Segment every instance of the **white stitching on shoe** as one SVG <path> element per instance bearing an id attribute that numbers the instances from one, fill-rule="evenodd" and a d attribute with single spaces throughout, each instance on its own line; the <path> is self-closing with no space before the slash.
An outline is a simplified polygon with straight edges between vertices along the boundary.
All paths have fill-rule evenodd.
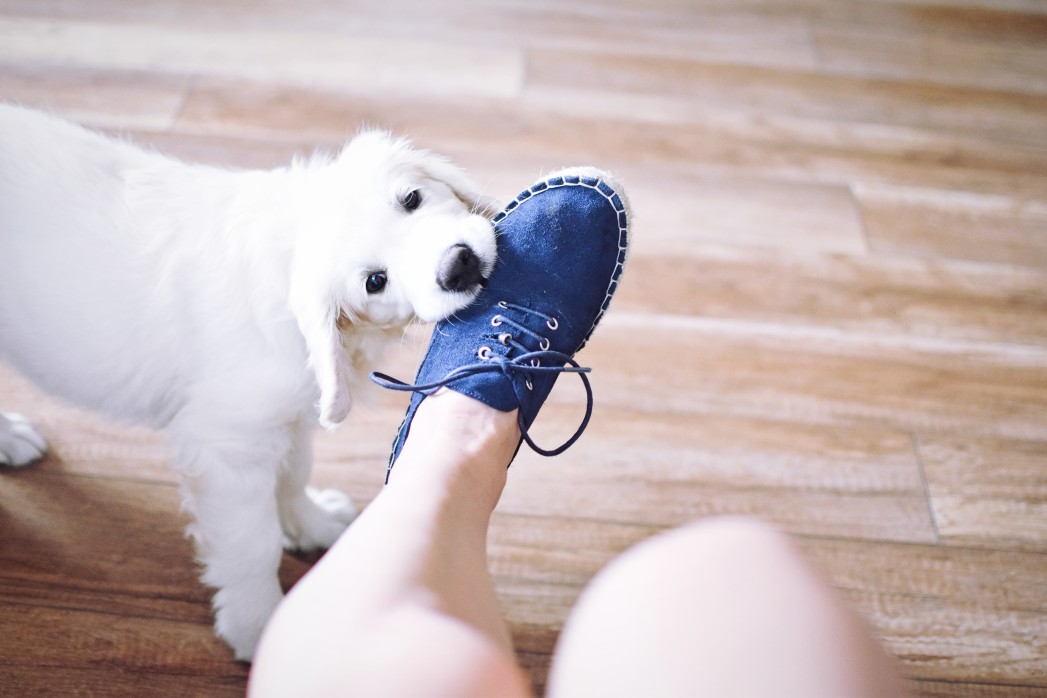
<path id="1" fill-rule="evenodd" d="M 535 194 L 547 190 L 570 186 L 582 186 L 596 191 L 607 200 L 618 215 L 619 238 L 618 243 L 619 255 L 598 313 L 578 348 L 579 350 L 584 347 L 609 306 L 612 297 L 622 274 L 628 246 L 628 219 L 630 215 L 621 196 L 616 192 L 612 186 L 601 178 L 594 178 L 579 174 L 562 174 L 552 176 L 533 185 L 518 196 L 514 203 L 521 203 Z M 511 205 L 492 219 L 496 225 L 520 208 L 516 205 Z M 592 184 L 582 179 L 595 180 Z M 556 184 L 552 184 L 553 180 L 561 180 Z"/>

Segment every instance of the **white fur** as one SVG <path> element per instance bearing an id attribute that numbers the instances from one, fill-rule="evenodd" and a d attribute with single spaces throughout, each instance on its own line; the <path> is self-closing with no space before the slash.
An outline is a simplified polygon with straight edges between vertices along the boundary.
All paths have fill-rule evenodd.
<path id="1" fill-rule="evenodd" d="M 282 540 L 299 549 L 330 546 L 356 513 L 343 494 L 306 488 L 311 466 L 311 431 L 316 421 L 330 428 L 345 418 L 351 405 L 350 386 L 387 337 L 401 338 L 403 327 L 414 318 L 438 321 L 470 303 L 479 288 L 443 292 L 436 282 L 436 269 L 449 248 L 462 242 L 474 249 L 488 275 L 495 260 L 495 239 L 479 189 L 459 168 L 380 132 L 362 133 L 335 156 L 320 156 L 274 171 L 234 171 L 186 164 L 83 129 L 39 112 L 0 104 L 0 357 L 50 392 L 86 408 L 163 429 L 171 440 L 205 581 L 215 588 L 216 629 L 241 659 L 250 659 L 265 621 L 282 596 L 277 577 Z M 0 415 L 0 463 L 20 466 L 40 456 L 46 446 L 23 418 Z M 379 295 L 365 292 L 367 275 L 385 269 L 389 283 Z M 420 190 L 422 206 L 410 213 L 401 204 L 404 193 Z"/>

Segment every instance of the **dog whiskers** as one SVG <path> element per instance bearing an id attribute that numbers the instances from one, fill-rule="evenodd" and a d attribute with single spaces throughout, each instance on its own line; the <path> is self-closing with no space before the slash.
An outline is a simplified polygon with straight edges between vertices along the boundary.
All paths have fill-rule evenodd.
<path id="1" fill-rule="evenodd" d="M 399 344 L 402 347 L 412 342 L 416 343 L 416 337 L 413 337 L 411 330 L 415 325 L 424 325 L 429 324 L 421 321 L 415 314 L 407 324 L 403 326 Z"/>
<path id="2" fill-rule="evenodd" d="M 500 202 L 496 199 L 487 195 L 490 186 L 486 184 L 480 187 L 478 195 L 471 207 L 471 214 L 476 215 L 480 215 L 488 219 L 493 218 L 501 207 Z"/>

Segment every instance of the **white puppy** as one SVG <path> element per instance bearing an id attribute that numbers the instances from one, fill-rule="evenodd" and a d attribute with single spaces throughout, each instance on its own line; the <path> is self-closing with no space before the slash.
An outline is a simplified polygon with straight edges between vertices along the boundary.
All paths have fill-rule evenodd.
<path id="1" fill-rule="evenodd" d="M 185 504 L 196 520 L 190 528 L 208 585 L 215 587 L 216 630 L 240 659 L 250 659 L 266 619 L 282 596 L 277 576 L 282 541 L 301 549 L 330 546 L 356 514 L 352 503 L 341 493 L 306 488 L 311 466 L 311 431 L 316 421 L 329 428 L 347 417 L 351 386 L 386 338 L 401 339 L 403 327 L 415 318 L 439 321 L 472 301 L 495 264 L 495 234 L 487 216 L 491 205 L 461 169 L 379 132 L 362 133 L 334 157 L 317 157 L 272 171 L 235 171 L 185 164 L 28 109 L 0 105 L 0 356 L 47 391 L 78 405 L 163 429 L 172 441 Z M 22 466 L 43 454 L 44 442 L 24 419 L 0 414 L 0 463 Z"/>

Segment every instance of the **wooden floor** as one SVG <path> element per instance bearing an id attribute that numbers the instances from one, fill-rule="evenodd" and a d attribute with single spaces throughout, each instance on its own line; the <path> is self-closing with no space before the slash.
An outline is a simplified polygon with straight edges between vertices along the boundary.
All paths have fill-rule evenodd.
<path id="1" fill-rule="evenodd" d="M 761 516 L 791 533 L 900 658 L 918 696 L 1047 696 L 1047 4 L 1038 0 L 767 0 L 356 2 L 349 0 L 1 1 L 0 6 L 0 98 L 40 106 L 183 157 L 231 166 L 275 166 L 299 152 L 335 147 L 362 124 L 383 125 L 455 158 L 497 195 L 508 197 L 543 173 L 568 164 L 597 164 L 622 176 L 635 206 L 633 255 L 615 304 L 580 360 L 592 367 L 597 410 L 583 441 L 556 460 L 521 453 L 493 523 L 490 560 L 521 659 L 540 691 L 559 627 L 582 586 L 612 555 L 666 527 L 719 513 Z M 50 458 L 29 470 L 0 474 L 0 694 L 7 696 L 238 695 L 247 672 L 212 635 L 207 591 L 198 584 L 165 444 L 153 433 L 106 423 L 51 401 L 0 366 L 0 406 L 32 416 L 54 444 Z M 317 484 L 342 487 L 363 505 L 380 490 L 387 447 L 402 415 L 402 401 L 376 392 L 336 434 L 318 434 Z M 579 417 L 578 392 L 565 381 L 535 429 L 551 442 Z M 391 356 L 388 371 L 410 377 L 422 339 Z M 287 556 L 283 574 L 290 585 L 310 561 Z"/>

